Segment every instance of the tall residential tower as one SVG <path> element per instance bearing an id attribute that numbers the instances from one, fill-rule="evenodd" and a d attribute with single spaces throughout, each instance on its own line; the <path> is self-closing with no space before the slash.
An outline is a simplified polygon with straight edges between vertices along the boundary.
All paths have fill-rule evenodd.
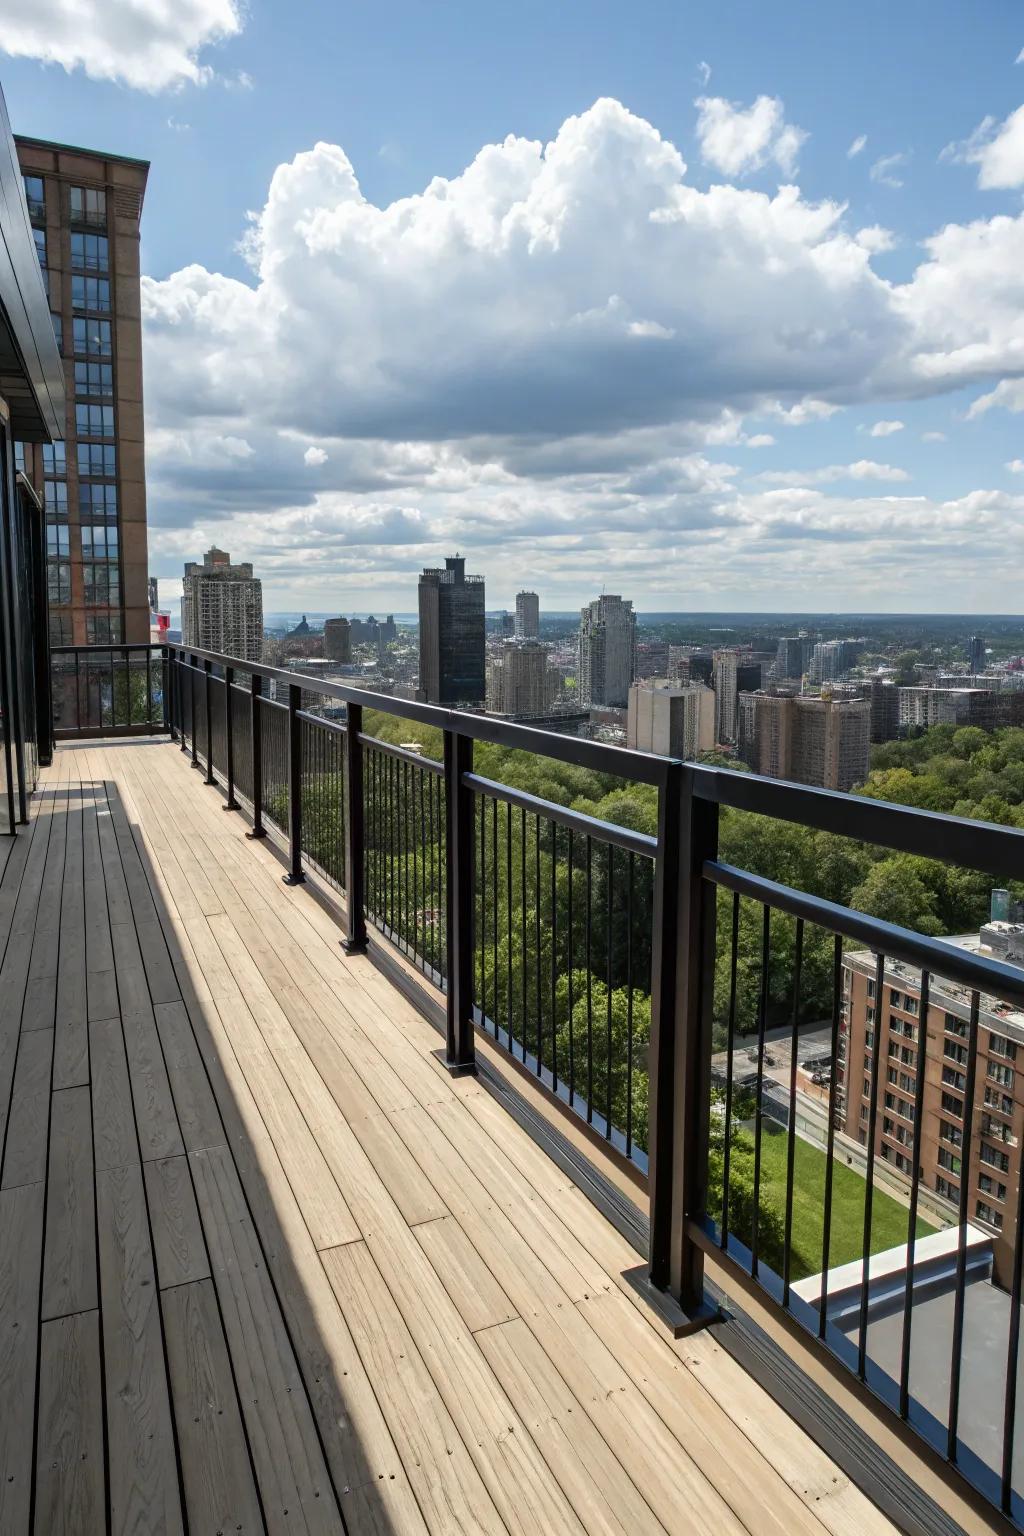
<path id="1" fill-rule="evenodd" d="M 539 636 L 539 598 L 537 593 L 523 590 L 516 595 L 515 628 L 515 638 L 522 640 L 536 640 Z"/>
<path id="2" fill-rule="evenodd" d="M 212 547 L 206 554 L 202 565 L 192 561 L 185 565 L 181 608 L 183 645 L 230 655 L 244 661 L 259 661 L 262 656 L 263 634 L 262 585 L 260 579 L 254 577 L 251 563 L 232 565 L 227 552 Z"/>
<path id="3" fill-rule="evenodd" d="M 139 246 L 141 213 L 149 162 L 17 136 L 15 140 L 34 238 L 64 368 L 66 399 L 65 441 L 20 447 L 26 477 L 42 492 L 45 506 L 50 639 L 53 644 L 103 644 L 111 641 L 146 642 L 150 639 L 144 458 Z"/>
<path id="4" fill-rule="evenodd" d="M 580 701 L 584 707 L 599 706 L 626 707 L 635 669 L 635 616 L 631 602 L 616 595 L 602 595 L 581 610 L 578 646 L 578 686 Z"/>
<path id="5" fill-rule="evenodd" d="M 486 696 L 486 656 L 485 589 L 483 577 L 465 574 L 465 558 L 457 554 L 446 558 L 445 568 L 427 568 L 421 574 L 418 587 L 420 664 L 418 697 L 425 702 L 447 705 L 481 705 Z"/>

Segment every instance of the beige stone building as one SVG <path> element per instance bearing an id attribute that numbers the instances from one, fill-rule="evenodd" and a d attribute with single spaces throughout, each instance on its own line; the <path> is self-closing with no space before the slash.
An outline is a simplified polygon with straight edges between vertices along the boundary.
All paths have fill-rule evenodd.
<path id="1" fill-rule="evenodd" d="M 150 639 L 149 623 L 140 295 L 140 222 L 149 166 L 146 161 L 15 136 L 32 228 L 64 367 L 67 404 L 65 442 L 21 447 L 23 470 L 45 500 L 50 635 L 52 644 L 100 644 L 111 641 L 144 642 Z"/>
<path id="2" fill-rule="evenodd" d="M 716 696 L 711 689 L 699 684 L 677 685 L 666 679 L 653 679 L 648 682 L 632 684 L 629 694 L 627 724 L 627 744 L 630 748 L 676 758 L 693 759 L 713 749 L 715 744 L 715 714 Z"/>

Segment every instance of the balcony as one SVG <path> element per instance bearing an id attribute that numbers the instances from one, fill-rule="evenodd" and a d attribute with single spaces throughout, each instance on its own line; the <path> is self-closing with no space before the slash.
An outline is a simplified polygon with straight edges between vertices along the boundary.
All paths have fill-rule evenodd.
<path id="1" fill-rule="evenodd" d="M 443 755 L 418 755 L 373 735 L 366 694 L 183 652 L 113 647 L 107 656 L 57 657 L 55 708 L 60 743 L 33 799 L 30 826 L 3 845 L 0 914 L 9 941 L 0 976 L 0 1104 L 7 1121 L 0 1189 L 0 1531 L 111 1528 L 268 1531 L 881 1532 L 1003 1528 L 966 1484 L 907 1436 L 879 1388 L 874 1331 L 892 1311 L 860 1308 L 872 1285 L 907 1271 L 906 1257 L 858 1270 L 852 1324 L 829 1310 L 830 1268 L 806 1303 L 793 1262 L 795 1231 L 752 1230 L 734 1179 L 717 1209 L 681 1181 L 704 1167 L 687 1109 L 708 1094 L 700 1073 L 681 1095 L 666 1028 L 702 1017 L 674 976 L 678 948 L 713 963 L 712 938 L 728 954 L 744 881 L 766 912 L 797 895 L 716 862 L 716 847 L 671 820 L 692 792 L 693 769 L 386 698 L 375 706 L 443 728 Z M 473 734 L 656 784 L 662 811 L 657 839 L 585 816 L 474 772 Z M 974 1249 L 951 1232 L 946 1296 L 972 1349 Z M 762 1009 L 755 1053 L 757 1146 L 770 1057 Z M 811 922 L 846 923 L 862 944 L 869 918 L 807 908 Z M 712 774 L 703 786 L 745 798 L 764 789 Z M 720 1123 L 744 1115 L 730 1069 Z M 727 1004 L 730 1064 L 739 1054 L 735 989 Z M 344 722 L 300 707 L 315 692 Z M 833 1157 L 838 1093 L 833 1085 L 826 1134 Z M 622 988 L 602 988 L 602 965 L 621 967 Z M 601 938 L 622 917 L 622 956 Z M 767 786 L 777 810 L 791 787 Z"/>

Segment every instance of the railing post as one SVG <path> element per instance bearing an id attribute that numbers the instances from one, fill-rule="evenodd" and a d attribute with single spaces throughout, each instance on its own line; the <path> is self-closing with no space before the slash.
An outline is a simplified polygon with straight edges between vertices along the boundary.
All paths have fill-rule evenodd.
<path id="1" fill-rule="evenodd" d="M 212 700 L 211 693 L 212 671 L 212 662 L 208 659 L 204 659 L 204 704 L 206 735 L 206 785 L 215 785 L 213 759 L 212 720 Z"/>
<path id="2" fill-rule="evenodd" d="M 177 687 L 177 696 L 180 731 L 180 749 L 184 754 L 187 750 L 184 712 L 185 672 L 186 665 L 181 651 L 176 656 L 176 668 L 178 676 Z"/>
<path id="3" fill-rule="evenodd" d="M 169 731 L 173 741 L 174 733 L 171 702 L 169 696 L 170 674 L 170 662 L 168 648 L 164 645 L 161 649 L 161 697 L 162 725 L 163 729 Z"/>
<path id="4" fill-rule="evenodd" d="M 652 1018 L 649 1062 L 650 1086 L 649 1182 L 650 1200 L 650 1284 L 682 1308 L 679 1330 L 703 1320 L 703 1251 L 690 1235 L 689 1224 L 704 1215 L 708 1145 L 710 1076 L 710 1014 L 714 990 L 715 893 L 706 891 L 701 872 L 705 861 L 717 857 L 718 807 L 693 795 L 692 770 L 679 763 L 669 763 L 659 797 L 659 819 L 652 930 Z"/>
<path id="5" fill-rule="evenodd" d="M 289 820 L 289 871 L 284 883 L 293 884 L 301 883 L 304 879 L 301 861 L 302 818 L 301 777 L 302 772 L 301 751 L 301 724 L 298 718 L 298 712 L 301 706 L 301 687 L 290 683 L 288 690 L 288 798 Z"/>
<path id="6" fill-rule="evenodd" d="M 463 775 L 473 771 L 473 740 L 453 730 L 444 730 L 444 746 L 446 861 L 446 915 L 447 1007 L 446 1048 L 442 1060 L 453 1076 L 475 1072 L 475 1045 L 472 1012 L 473 973 L 473 900 L 474 839 L 472 791 L 463 784 Z"/>
<path id="7" fill-rule="evenodd" d="M 196 720 L 195 705 L 195 691 L 196 657 L 190 654 L 189 661 L 190 695 L 191 756 L 192 766 L 197 768 L 198 762 Z"/>
<path id="8" fill-rule="evenodd" d="M 365 917 L 364 868 L 364 801 L 362 729 L 362 705 L 347 703 L 345 747 L 345 883 L 347 907 L 347 932 L 342 946 L 346 953 L 364 952 L 368 946 Z"/>
<path id="9" fill-rule="evenodd" d="M 253 824 L 251 830 L 245 835 L 251 839 L 258 839 L 267 835 L 262 819 L 263 796 L 262 791 L 262 745 L 260 699 L 262 691 L 262 677 L 254 671 L 251 675 L 251 757 Z"/>
<path id="10" fill-rule="evenodd" d="M 234 668 L 226 665 L 224 672 L 226 778 L 227 799 L 223 810 L 231 811 L 238 808 L 234 795 L 234 758 L 232 708 L 232 692 L 234 673 Z"/>
<path id="11" fill-rule="evenodd" d="M 168 647 L 164 647 L 164 699 L 165 719 L 169 725 L 171 742 L 178 740 L 180 716 L 177 697 L 178 675 L 177 658 Z"/>

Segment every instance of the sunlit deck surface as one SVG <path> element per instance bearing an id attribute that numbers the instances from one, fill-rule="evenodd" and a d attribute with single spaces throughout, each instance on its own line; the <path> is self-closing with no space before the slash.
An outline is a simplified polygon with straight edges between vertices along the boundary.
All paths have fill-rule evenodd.
<path id="1" fill-rule="evenodd" d="M 35 798 L 32 828 L 3 843 L 0 893 L 0 1532 L 129 1532 L 535 1532 L 831 1533 L 865 1536 L 893 1527 L 716 1342 L 713 1330 L 673 1343 L 623 1278 L 637 1254 L 475 1079 L 450 1079 L 432 1055 L 438 1035 L 365 957 L 345 958 L 336 925 L 308 889 L 284 886 L 280 864 L 166 739 L 61 747 Z"/>

